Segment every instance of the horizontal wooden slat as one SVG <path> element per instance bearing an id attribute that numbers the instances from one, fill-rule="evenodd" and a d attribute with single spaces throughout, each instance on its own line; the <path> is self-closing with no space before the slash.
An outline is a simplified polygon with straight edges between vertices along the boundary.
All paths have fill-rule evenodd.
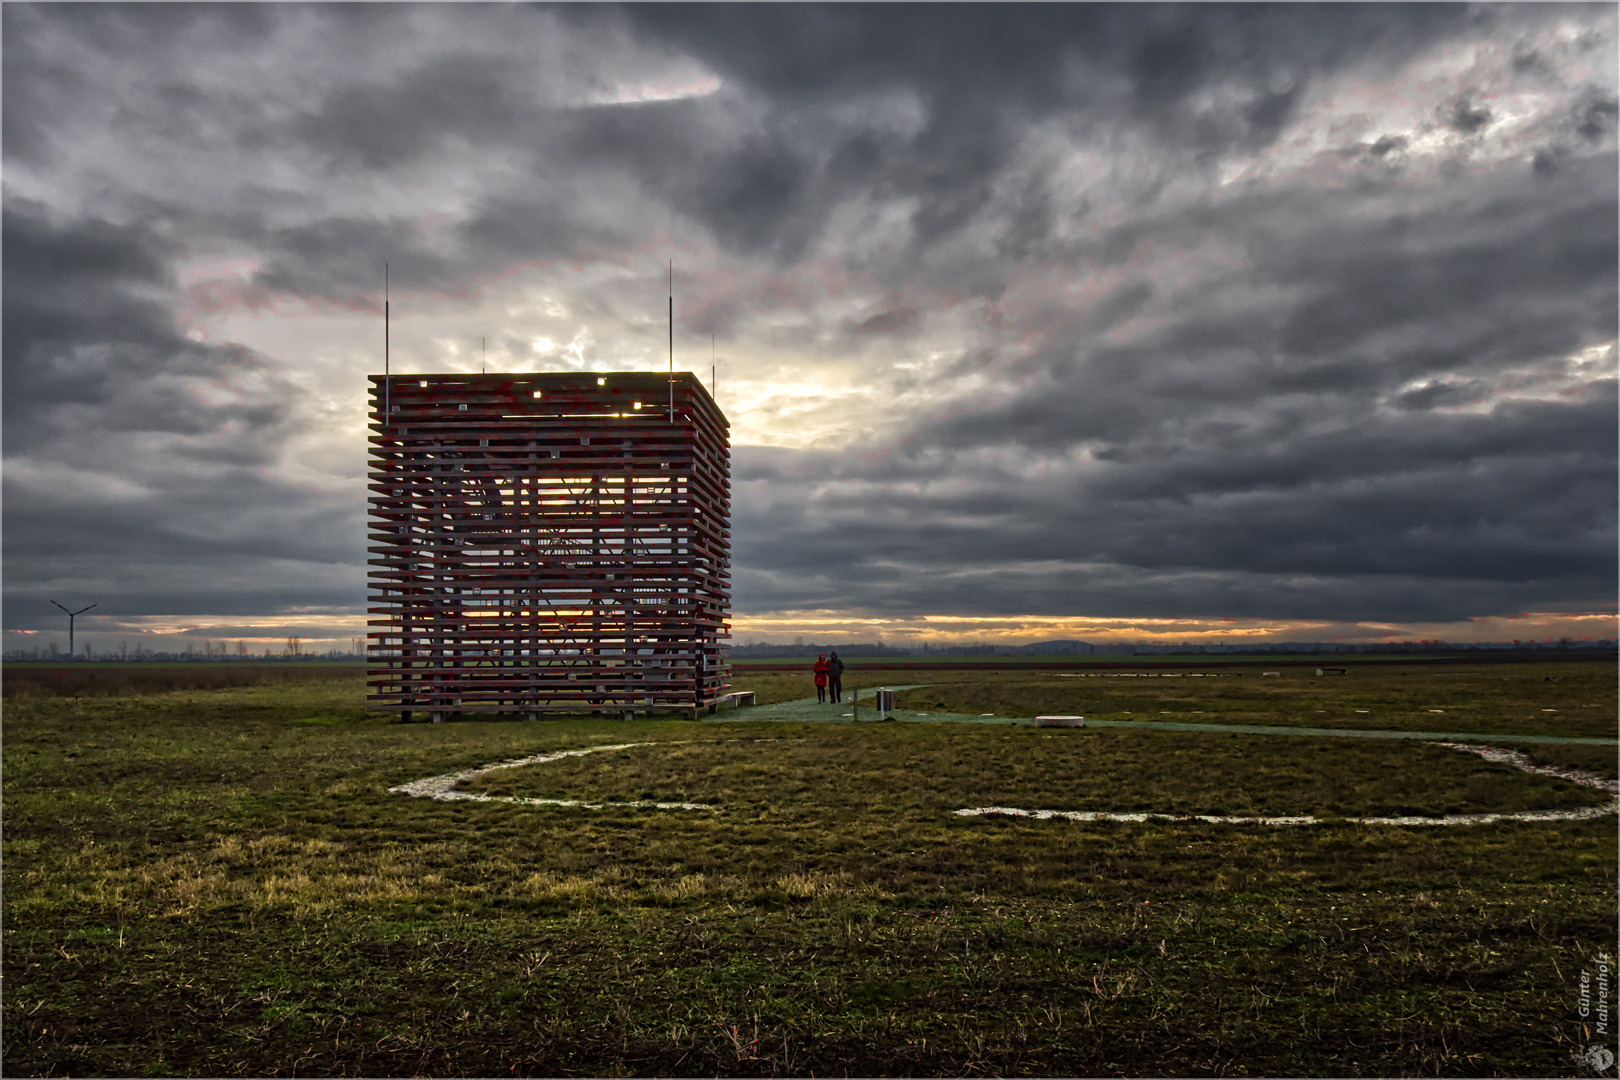
<path id="1" fill-rule="evenodd" d="M 546 373 L 372 377 L 369 435 L 368 616 L 370 708 L 392 711 L 608 711 L 710 707 L 730 682 L 719 644 L 730 635 L 730 436 L 726 420 L 695 376 L 676 375 L 671 416 L 669 377 L 644 373 Z"/>

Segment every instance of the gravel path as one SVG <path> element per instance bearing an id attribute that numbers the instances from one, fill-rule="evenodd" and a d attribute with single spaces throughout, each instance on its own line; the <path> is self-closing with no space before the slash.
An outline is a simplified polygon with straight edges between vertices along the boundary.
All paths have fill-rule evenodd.
<path id="1" fill-rule="evenodd" d="M 1482 742 L 1544 742 L 1613 745 L 1615 740 L 1580 738 L 1306 728 L 1272 726 L 1100 720 L 1087 722 L 1094 727 L 1133 727 L 1190 732 L 1302 735 L 1322 737 L 1421 739 L 1540 775 L 1547 775 L 1608 792 L 1612 800 L 1601 806 L 1572 809 L 1469 814 L 1333 819 L 1368 825 L 1424 826 L 1588 820 L 1620 813 L 1620 783 L 1578 769 L 1534 765 L 1521 751 L 1475 744 Z M 447 801 L 500 802 L 585 809 L 624 808 L 714 810 L 705 804 L 641 801 L 617 803 L 592 803 L 576 800 L 495 796 L 455 789 L 460 781 L 490 772 L 600 752 L 623 750 L 651 743 L 628 743 L 536 755 L 425 778 L 388 789 L 390 793 Z M 975 807 L 955 810 L 956 816 L 1001 816 L 1045 820 L 1143 822 L 1158 820 L 1304 827 L 1324 823 L 1317 816 L 1221 816 L 1134 812 L 1070 811 L 1008 807 Z M 733 710 L 708 718 L 706 722 L 858 722 L 849 694 L 844 703 L 823 703 L 811 698 Z M 1034 718 L 899 711 L 892 714 L 895 721 L 917 723 L 983 723 L 1034 726 Z M 880 718 L 871 705 L 877 688 L 859 690 L 861 722 L 876 722 Z M 888 686 L 893 690 L 912 689 L 926 684 Z"/>
<path id="2" fill-rule="evenodd" d="M 708 810 L 714 807 L 703 804 L 638 800 L 614 803 L 592 803 L 579 800 L 501 796 L 457 790 L 455 786 L 463 780 L 500 770 L 550 762 L 594 753 L 623 750 L 654 744 L 650 743 L 627 743 L 563 751 L 504 761 L 414 781 L 388 789 L 390 794 L 400 794 L 443 801 L 497 802 L 527 805 L 570 807 L 586 809 L 633 808 Z"/>
<path id="3" fill-rule="evenodd" d="M 1436 743 L 1451 749 L 1476 754 L 1489 761 L 1508 764 L 1528 773 L 1551 776 L 1604 791 L 1612 796 L 1605 805 L 1564 810 L 1546 810 L 1425 816 L 1359 817 L 1337 819 L 1356 824 L 1411 826 L 1450 826 L 1507 822 L 1541 822 L 1591 820 L 1620 813 L 1620 781 L 1607 779 L 1578 769 L 1535 765 L 1521 752 L 1496 747 L 1446 743 Z M 958 816 L 993 816 L 1022 817 L 1044 820 L 1143 822 L 1151 820 L 1196 821 L 1223 824 L 1258 824 L 1280 826 L 1304 826 L 1320 824 L 1325 820 L 1314 816 L 1248 816 L 1178 815 L 1159 813 L 1036 810 L 1002 807 L 962 808 L 954 812 Z"/>

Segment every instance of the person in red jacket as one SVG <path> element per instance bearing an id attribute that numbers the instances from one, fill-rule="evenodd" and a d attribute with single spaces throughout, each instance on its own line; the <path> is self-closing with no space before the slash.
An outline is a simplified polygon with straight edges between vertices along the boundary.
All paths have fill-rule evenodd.
<path id="1" fill-rule="evenodd" d="M 814 680 L 816 686 L 818 702 L 825 702 L 827 698 L 827 678 L 828 666 L 824 654 L 819 654 L 818 659 L 813 666 Z"/>

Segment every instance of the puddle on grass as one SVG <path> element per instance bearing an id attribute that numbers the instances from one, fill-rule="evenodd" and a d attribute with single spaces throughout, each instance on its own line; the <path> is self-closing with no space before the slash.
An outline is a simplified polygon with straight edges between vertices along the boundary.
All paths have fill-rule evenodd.
<path id="1" fill-rule="evenodd" d="M 707 804 L 650 801 L 646 800 L 605 803 L 593 803 L 579 800 L 501 796 L 455 790 L 455 785 L 461 781 L 498 770 L 545 763 L 600 752 L 623 750 L 653 744 L 641 743 L 616 744 L 530 756 L 422 779 L 388 789 L 390 793 L 446 801 L 498 802 L 525 805 L 570 807 L 585 809 L 632 809 L 637 808 L 706 810 L 715 809 Z"/>
<path id="2" fill-rule="evenodd" d="M 1605 805 L 1567 810 L 1547 810 L 1445 815 L 1433 817 L 1415 816 L 1375 817 L 1333 819 L 1359 824 L 1384 825 L 1446 826 L 1517 821 L 1535 822 L 1591 820 L 1620 812 L 1620 781 L 1610 780 L 1579 769 L 1534 765 L 1524 753 L 1494 747 L 1441 742 L 1432 744 L 1477 755 L 1490 762 L 1507 764 L 1529 773 L 1550 776 L 1604 791 L 1614 797 Z M 1245 816 L 1179 815 L 1166 813 L 1036 810 L 1003 807 L 962 808 L 954 812 L 958 816 L 993 816 L 1026 817 L 1038 820 L 1062 819 L 1083 822 L 1197 821 L 1222 824 L 1313 825 L 1322 823 L 1323 819 L 1313 816 Z"/>

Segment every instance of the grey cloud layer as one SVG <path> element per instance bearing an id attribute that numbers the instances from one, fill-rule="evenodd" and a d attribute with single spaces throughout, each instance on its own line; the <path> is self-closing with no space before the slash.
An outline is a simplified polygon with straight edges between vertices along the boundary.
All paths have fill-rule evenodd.
<path id="1" fill-rule="evenodd" d="M 356 603 L 360 596 L 351 569 L 361 530 L 354 502 L 298 487 L 272 474 L 281 440 L 304 423 L 299 394 L 261 358 L 237 347 L 201 345 L 176 334 L 170 314 L 158 300 L 171 286 L 160 259 L 166 245 L 141 230 L 93 220 L 54 225 L 41 207 L 12 201 L 4 220 L 5 492 L 8 608 L 43 609 L 55 595 L 107 597 L 97 615 L 258 612 L 290 605 Z"/>
<path id="2" fill-rule="evenodd" d="M 1127 286 L 1012 367 L 996 403 L 916 426 L 867 460 L 820 455 L 809 468 L 778 452 L 744 457 L 740 564 L 762 572 L 742 578 L 739 592 L 756 605 L 960 612 L 1447 621 L 1493 612 L 1602 605 L 1614 590 L 1616 398 L 1612 377 L 1556 400 L 1506 401 L 1476 413 L 1500 372 L 1533 373 L 1592 341 L 1614 340 L 1615 312 L 1615 162 L 1604 157 L 1550 183 L 1492 176 L 1449 192 L 1450 207 L 1369 228 L 1345 208 L 1368 194 L 1233 206 L 1224 216 L 1140 225 L 1139 238 L 1203 231 L 1250 238 L 1245 288 L 1272 288 L 1278 301 L 1242 306 L 1157 304 L 1146 285 Z M 1125 345 L 1097 345 L 1095 335 L 1126 311 L 1158 317 L 1160 328 Z"/>
<path id="3" fill-rule="evenodd" d="M 92 591 L 119 614 L 356 611 L 363 590 L 362 503 L 352 475 L 322 486 L 284 466 L 284 446 L 323 423 L 321 406 L 285 358 L 186 338 L 177 320 L 180 267 L 200 257 L 250 258 L 249 294 L 367 308 L 384 257 L 405 289 L 454 291 L 517 266 L 617 258 L 663 233 L 714 246 L 735 272 L 763 277 L 815 264 L 864 291 L 858 314 L 818 297 L 790 302 L 825 357 L 857 358 L 894 409 L 866 444 L 834 451 L 739 450 L 736 524 L 738 609 L 858 607 L 869 611 L 1436 620 L 1524 610 L 1609 606 L 1615 594 L 1615 406 L 1612 376 L 1529 393 L 1568 374 L 1565 357 L 1616 337 L 1616 108 L 1612 85 L 1570 83 L 1570 59 L 1613 47 L 1613 7 L 992 5 L 512 7 L 8 6 L 4 9 L 6 625 L 37 625 L 51 590 Z M 1422 173 L 1419 139 L 1397 131 L 1346 129 L 1330 152 L 1334 183 L 1293 164 L 1226 188 L 1216 180 L 1233 162 L 1283 160 L 1318 91 L 1351 74 L 1374 88 L 1421 57 L 1484 42 L 1498 49 L 1507 89 L 1556 101 L 1522 130 L 1519 156 L 1478 163 L 1468 155 L 1514 120 L 1486 86 L 1431 87 L 1426 124 L 1461 141 L 1437 177 Z M 710 295 L 695 318 L 744 349 L 780 345 L 766 309 Z M 579 294 L 569 304 L 634 342 L 615 299 Z M 633 101 L 646 87 L 718 79 L 707 96 Z"/>

